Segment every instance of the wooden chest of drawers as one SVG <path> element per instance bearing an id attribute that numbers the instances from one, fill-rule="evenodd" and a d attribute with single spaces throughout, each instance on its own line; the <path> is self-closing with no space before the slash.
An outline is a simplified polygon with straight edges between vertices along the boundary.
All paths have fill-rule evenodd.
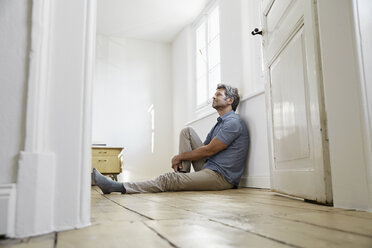
<path id="1" fill-rule="evenodd" d="M 117 181 L 117 175 L 121 173 L 122 172 L 123 156 L 123 147 L 92 147 L 92 171 L 94 167 L 95 168 L 101 173 L 105 175 L 108 175 L 113 179 Z"/>

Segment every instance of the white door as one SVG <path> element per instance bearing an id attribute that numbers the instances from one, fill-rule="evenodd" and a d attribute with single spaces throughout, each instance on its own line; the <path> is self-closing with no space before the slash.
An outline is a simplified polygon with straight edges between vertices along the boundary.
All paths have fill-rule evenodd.
<path id="1" fill-rule="evenodd" d="M 263 18 L 263 46 L 266 75 L 267 104 L 269 112 L 269 134 L 271 142 L 271 187 L 275 191 L 326 204 L 332 204 L 332 196 L 330 170 L 328 155 L 325 124 L 325 115 L 322 102 L 322 84 L 320 74 L 320 69 L 316 19 L 316 5 L 314 0 L 262 0 Z"/>

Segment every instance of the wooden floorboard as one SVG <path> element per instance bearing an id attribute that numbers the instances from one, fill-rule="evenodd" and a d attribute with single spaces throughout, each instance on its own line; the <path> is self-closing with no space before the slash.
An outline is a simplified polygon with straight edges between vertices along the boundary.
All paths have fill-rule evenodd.
<path id="1" fill-rule="evenodd" d="M 82 229 L 59 232 L 26 239 L 9 239 L 0 241 L 0 247 L 146 247 L 354 247 L 372 247 L 372 213 L 348 210 L 313 204 L 265 190 L 241 188 L 243 189 L 209 192 L 173 192 L 150 194 L 123 195 L 116 193 L 103 196 L 97 187 L 92 187 L 91 202 L 91 226 Z"/>

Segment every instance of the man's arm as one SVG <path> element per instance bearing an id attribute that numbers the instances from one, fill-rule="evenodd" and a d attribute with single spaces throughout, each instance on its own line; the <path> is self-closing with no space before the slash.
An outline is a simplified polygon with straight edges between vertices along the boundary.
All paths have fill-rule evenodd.
<path id="1" fill-rule="evenodd" d="M 203 143 L 204 145 L 208 145 L 211 141 L 212 135 L 212 131 L 213 133 L 214 127 L 208 134 L 204 142 Z"/>
<path id="2" fill-rule="evenodd" d="M 182 168 L 181 161 L 193 161 L 198 160 L 212 156 L 223 150 L 227 148 L 227 145 L 215 137 L 216 138 L 213 138 L 211 142 L 207 145 L 202 146 L 192 151 L 183 153 L 175 156 L 172 159 L 172 167 L 174 171 L 178 171 L 178 168 Z"/>

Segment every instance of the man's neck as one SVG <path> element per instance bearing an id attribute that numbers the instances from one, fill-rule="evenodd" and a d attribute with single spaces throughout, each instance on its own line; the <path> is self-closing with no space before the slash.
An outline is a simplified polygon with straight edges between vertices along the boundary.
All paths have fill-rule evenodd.
<path id="1" fill-rule="evenodd" d="M 217 111 L 220 117 L 221 117 L 232 110 L 232 108 L 230 107 L 222 109 L 217 109 Z"/>

